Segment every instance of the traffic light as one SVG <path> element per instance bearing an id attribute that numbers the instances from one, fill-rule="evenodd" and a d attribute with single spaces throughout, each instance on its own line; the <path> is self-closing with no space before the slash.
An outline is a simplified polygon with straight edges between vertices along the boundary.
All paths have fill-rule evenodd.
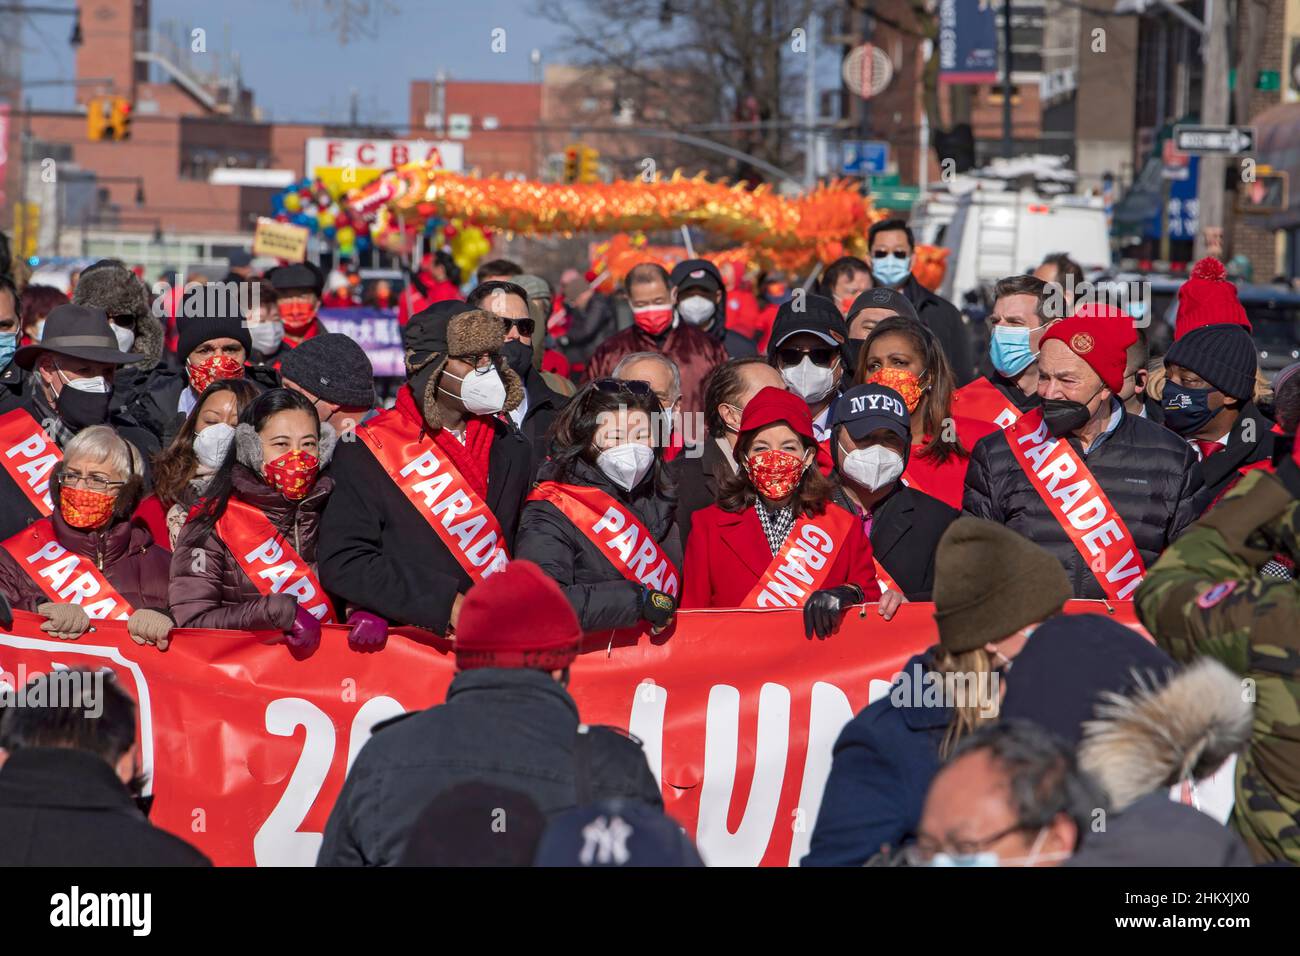
<path id="1" fill-rule="evenodd" d="M 573 183 L 578 180 L 579 160 L 581 149 L 577 144 L 571 144 L 565 148 L 564 173 L 563 181 L 566 183 Z"/>
<path id="2" fill-rule="evenodd" d="M 578 174 L 578 181 L 584 183 L 593 183 L 599 181 L 599 171 L 598 167 L 599 153 L 595 148 L 583 146 L 580 151 Z"/>
<path id="3" fill-rule="evenodd" d="M 1250 183 L 1242 183 L 1237 186 L 1238 210 L 1245 213 L 1258 213 L 1277 212 L 1288 207 L 1288 177 L 1286 171 L 1276 171 L 1261 164 L 1257 169 L 1255 178 Z"/>
<path id="4" fill-rule="evenodd" d="M 113 111 L 113 97 L 91 97 L 87 102 L 87 138 L 92 141 L 100 141 L 110 137 Z"/>
<path id="5" fill-rule="evenodd" d="M 110 121 L 113 138 L 118 141 L 130 139 L 133 109 L 132 104 L 124 97 L 112 97 L 111 117 Z"/>

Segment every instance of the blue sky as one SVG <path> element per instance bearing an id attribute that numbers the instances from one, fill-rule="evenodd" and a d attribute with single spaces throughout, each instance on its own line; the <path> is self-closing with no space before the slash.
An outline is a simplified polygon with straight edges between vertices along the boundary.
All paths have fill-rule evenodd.
<path id="1" fill-rule="evenodd" d="M 320 0 L 223 0 L 156 0 L 151 4 L 154 28 L 173 20 L 179 35 L 188 36 L 194 27 L 206 29 L 208 51 L 222 53 L 228 31 L 231 49 L 240 54 L 244 84 L 255 91 L 255 100 L 274 120 L 346 120 L 351 89 L 359 91 L 362 121 L 406 123 L 410 80 L 431 79 L 439 68 L 458 79 L 526 81 L 530 78 L 529 50 L 540 47 L 544 64 L 557 56 L 558 29 L 535 15 L 529 0 L 389 0 L 398 11 L 384 15 L 372 38 L 361 36 L 342 47 Z M 74 76 L 73 50 L 66 44 L 71 22 L 65 17 L 28 17 L 24 27 L 24 75 L 31 80 Z M 31 90 L 32 102 L 39 107 L 68 107 L 73 102 L 71 87 Z M 505 29 L 505 53 L 492 52 L 492 30 Z M 371 0 L 371 7 L 384 8 L 384 0 Z"/>

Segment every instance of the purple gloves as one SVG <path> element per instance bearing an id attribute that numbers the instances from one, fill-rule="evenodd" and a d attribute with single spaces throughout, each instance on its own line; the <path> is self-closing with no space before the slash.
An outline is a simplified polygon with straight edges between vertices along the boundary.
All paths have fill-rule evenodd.
<path id="1" fill-rule="evenodd" d="M 305 607 L 298 606 L 290 629 L 285 636 L 285 642 L 293 656 L 299 659 L 309 656 L 319 646 L 321 635 L 321 624 Z"/>
<path id="2" fill-rule="evenodd" d="M 361 652 L 372 652 L 382 650 L 385 646 L 388 634 L 388 622 L 379 616 L 365 610 L 356 610 L 348 618 L 346 623 L 349 627 L 348 641 L 351 649 Z"/>

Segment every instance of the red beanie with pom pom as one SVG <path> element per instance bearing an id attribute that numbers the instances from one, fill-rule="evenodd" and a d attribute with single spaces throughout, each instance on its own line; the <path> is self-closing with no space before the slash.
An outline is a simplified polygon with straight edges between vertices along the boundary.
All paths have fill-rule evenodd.
<path id="1" fill-rule="evenodd" d="M 533 562 L 516 559 L 476 584 L 466 592 L 457 623 L 454 648 L 457 666 L 463 670 L 484 667 L 560 670 L 572 663 L 578 651 L 582 632 L 576 613 L 559 585 Z"/>
<path id="2" fill-rule="evenodd" d="M 1224 265 L 1215 257 L 1205 257 L 1195 264 L 1189 278 L 1179 289 L 1174 339 L 1178 340 L 1192 330 L 1209 325 L 1222 324 L 1240 325 L 1251 331 L 1251 325 L 1238 298 L 1235 285 L 1226 279 Z"/>

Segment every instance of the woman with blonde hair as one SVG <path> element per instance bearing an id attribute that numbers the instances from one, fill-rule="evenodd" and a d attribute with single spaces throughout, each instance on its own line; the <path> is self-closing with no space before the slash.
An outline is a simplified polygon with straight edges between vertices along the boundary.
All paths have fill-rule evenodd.
<path id="1" fill-rule="evenodd" d="M 997 720 L 1014 659 L 1039 623 L 1059 613 L 1073 593 L 1063 566 L 1044 549 L 997 523 L 963 516 L 951 524 L 937 547 L 933 598 L 940 643 L 911 658 L 895 678 L 888 694 L 871 704 L 846 725 L 834 747 L 832 764 L 805 865 L 861 865 L 885 848 L 897 848 L 916 832 L 931 779 L 960 741 L 985 724 Z"/>

